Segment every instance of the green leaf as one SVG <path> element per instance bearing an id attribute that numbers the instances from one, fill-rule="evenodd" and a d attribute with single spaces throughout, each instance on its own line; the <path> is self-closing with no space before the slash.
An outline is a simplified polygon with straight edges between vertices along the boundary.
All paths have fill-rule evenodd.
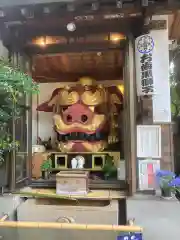
<path id="1" fill-rule="evenodd" d="M 12 151 L 13 149 L 18 150 L 19 144 L 16 140 L 13 140 L 11 133 L 11 128 L 12 120 L 15 120 L 21 116 L 24 111 L 28 110 L 30 106 L 26 106 L 22 104 L 22 100 L 26 94 L 38 94 L 39 90 L 38 84 L 35 83 L 32 78 L 25 73 L 21 72 L 19 68 L 14 67 L 10 64 L 2 59 L 0 59 L 0 116 L 0 162 L 2 161 L 5 152 Z"/>

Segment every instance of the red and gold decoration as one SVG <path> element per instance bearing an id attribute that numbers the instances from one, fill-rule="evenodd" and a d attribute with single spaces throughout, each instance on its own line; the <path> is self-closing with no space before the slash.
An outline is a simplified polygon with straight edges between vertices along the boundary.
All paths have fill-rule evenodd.
<path id="1" fill-rule="evenodd" d="M 63 88 L 59 88 L 54 90 L 50 99 L 46 102 L 38 106 L 37 111 L 53 112 L 54 128 L 57 135 L 58 147 L 61 152 L 102 152 L 107 146 L 108 142 L 113 143 L 118 141 L 118 137 L 115 130 L 118 126 L 117 117 L 113 117 L 118 115 L 122 105 L 122 94 L 117 87 L 103 87 L 102 85 L 98 85 L 96 81 L 88 77 L 85 77 L 80 79 L 78 83 L 74 86 L 67 86 Z"/>

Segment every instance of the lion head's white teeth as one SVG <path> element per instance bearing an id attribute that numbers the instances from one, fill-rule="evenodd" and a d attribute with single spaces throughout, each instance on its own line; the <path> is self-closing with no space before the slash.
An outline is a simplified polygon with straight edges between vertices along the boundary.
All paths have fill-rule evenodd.
<path id="1" fill-rule="evenodd" d="M 95 108 L 94 106 L 89 106 L 89 108 L 93 113 Z"/>

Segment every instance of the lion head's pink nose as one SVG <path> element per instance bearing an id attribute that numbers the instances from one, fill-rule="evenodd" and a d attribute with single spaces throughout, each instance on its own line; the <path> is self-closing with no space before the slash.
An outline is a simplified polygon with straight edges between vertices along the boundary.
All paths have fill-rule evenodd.
<path id="1" fill-rule="evenodd" d="M 68 107 L 68 109 L 63 112 L 63 119 L 66 124 L 71 124 L 75 122 L 78 122 L 83 124 L 87 124 L 92 120 L 93 114 L 93 113 L 88 107 L 78 103 Z"/>

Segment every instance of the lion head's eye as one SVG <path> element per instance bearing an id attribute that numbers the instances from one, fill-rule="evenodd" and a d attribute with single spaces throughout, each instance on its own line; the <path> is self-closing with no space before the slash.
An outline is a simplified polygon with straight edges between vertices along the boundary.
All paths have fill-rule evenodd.
<path id="1" fill-rule="evenodd" d="M 66 111 L 68 108 L 69 107 L 62 107 L 62 112 Z"/>

